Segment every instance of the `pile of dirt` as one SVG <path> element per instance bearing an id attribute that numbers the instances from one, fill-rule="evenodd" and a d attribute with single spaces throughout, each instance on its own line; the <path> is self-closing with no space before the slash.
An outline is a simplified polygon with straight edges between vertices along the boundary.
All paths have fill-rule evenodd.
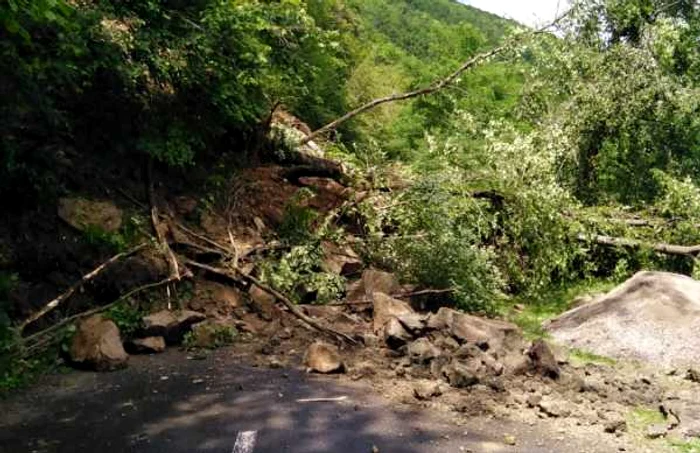
<path id="1" fill-rule="evenodd" d="M 571 346 L 614 358 L 640 360 L 664 366 L 681 366 L 700 362 L 700 340 L 697 335 L 700 328 L 700 283 L 686 276 L 662 272 L 640 272 L 609 293 L 589 303 L 567 312 L 551 322 L 547 328 L 555 340 Z"/>

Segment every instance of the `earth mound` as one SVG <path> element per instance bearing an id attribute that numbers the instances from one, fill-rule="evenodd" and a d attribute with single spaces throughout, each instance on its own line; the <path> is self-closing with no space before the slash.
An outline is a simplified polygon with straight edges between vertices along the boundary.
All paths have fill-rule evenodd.
<path id="1" fill-rule="evenodd" d="M 642 360 L 664 366 L 680 366 L 700 363 L 700 338 L 697 334 L 700 330 L 700 282 L 686 276 L 663 272 L 640 272 L 610 292 L 585 305 L 570 310 L 551 322 L 546 328 L 556 341 L 612 358 Z"/>

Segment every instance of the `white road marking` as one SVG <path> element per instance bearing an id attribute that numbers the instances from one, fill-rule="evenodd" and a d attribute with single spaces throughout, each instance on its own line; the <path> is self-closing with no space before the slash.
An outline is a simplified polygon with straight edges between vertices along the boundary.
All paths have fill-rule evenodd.
<path id="1" fill-rule="evenodd" d="M 232 452 L 233 453 L 252 453 L 254 449 L 257 435 L 257 431 L 243 431 L 238 433 Z"/>

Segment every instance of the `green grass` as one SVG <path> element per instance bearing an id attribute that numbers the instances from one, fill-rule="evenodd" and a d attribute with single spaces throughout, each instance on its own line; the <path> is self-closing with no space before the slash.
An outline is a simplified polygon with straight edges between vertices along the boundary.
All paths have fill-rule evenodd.
<path id="1" fill-rule="evenodd" d="M 700 440 L 696 439 L 688 441 L 679 440 L 673 439 L 669 440 L 670 445 L 680 453 L 700 453 Z"/>
<path id="2" fill-rule="evenodd" d="M 569 355 L 569 359 L 573 366 L 577 366 L 589 364 L 595 364 L 612 366 L 616 364 L 615 360 L 609 357 L 598 355 L 591 352 L 579 349 L 572 349 Z"/>
<path id="3" fill-rule="evenodd" d="M 569 286 L 552 288 L 534 297 L 517 299 L 511 302 L 515 304 L 520 304 L 524 306 L 524 310 L 517 312 L 511 307 L 505 310 L 507 318 L 522 328 L 525 335 L 528 339 L 547 338 L 547 332 L 541 327 L 544 321 L 554 318 L 569 309 L 573 300 L 578 297 L 586 294 L 602 292 L 606 292 L 613 288 L 618 283 L 608 280 L 586 280 Z"/>

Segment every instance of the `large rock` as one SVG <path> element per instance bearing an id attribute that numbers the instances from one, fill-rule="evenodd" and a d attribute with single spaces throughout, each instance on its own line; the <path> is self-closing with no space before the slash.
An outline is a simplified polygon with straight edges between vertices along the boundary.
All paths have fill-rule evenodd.
<path id="1" fill-rule="evenodd" d="M 68 224 L 79 230 L 84 231 L 90 228 L 96 228 L 105 232 L 115 232 L 119 230 L 122 224 L 123 212 L 112 203 L 107 201 L 94 201 L 81 198 L 63 198 L 59 200 L 58 212 L 58 216 Z"/>
<path id="2" fill-rule="evenodd" d="M 160 353 L 164 351 L 166 347 L 165 339 L 160 336 L 156 337 L 139 338 L 128 341 L 125 345 L 128 352 L 135 354 L 149 354 Z"/>
<path id="3" fill-rule="evenodd" d="M 408 303 L 391 297 L 381 292 L 372 293 L 373 309 L 373 330 L 378 333 L 390 319 L 396 317 L 413 313 L 413 311 Z"/>
<path id="4" fill-rule="evenodd" d="M 521 330 L 514 324 L 502 321 L 482 318 L 459 312 L 449 308 L 443 307 L 435 314 L 431 315 L 427 322 L 427 328 L 431 330 L 437 330 L 448 332 L 459 342 L 463 344 L 473 344 L 485 350 L 496 350 L 505 349 L 509 351 L 516 351 L 523 346 L 524 341 Z"/>
<path id="5" fill-rule="evenodd" d="M 590 303 L 566 312 L 548 325 L 547 329 L 556 341 L 601 355 L 622 359 L 644 360 L 662 366 L 683 366 L 700 361 L 700 338 L 697 334 L 700 329 L 700 283 L 686 276 L 662 272 L 640 272 L 614 290 Z"/>
<path id="6" fill-rule="evenodd" d="M 142 333 L 144 337 L 151 336 L 160 336 L 164 338 L 168 344 L 177 344 L 181 343 L 186 333 L 190 331 L 193 325 L 204 320 L 205 316 L 200 313 L 188 310 L 177 311 L 163 310 L 146 316 L 142 319 L 143 329 Z"/>
<path id="7" fill-rule="evenodd" d="M 124 349 L 118 328 L 114 322 L 104 318 L 100 315 L 95 315 L 86 319 L 79 324 L 71 343 L 70 352 L 71 361 L 76 365 L 100 371 L 109 371 L 122 368 L 127 365 L 128 355 Z"/>
<path id="8" fill-rule="evenodd" d="M 324 374 L 337 373 L 344 372 L 346 368 L 340 356 L 339 349 L 335 346 L 319 341 L 310 345 L 307 350 L 304 357 L 304 363 L 309 371 Z"/>

